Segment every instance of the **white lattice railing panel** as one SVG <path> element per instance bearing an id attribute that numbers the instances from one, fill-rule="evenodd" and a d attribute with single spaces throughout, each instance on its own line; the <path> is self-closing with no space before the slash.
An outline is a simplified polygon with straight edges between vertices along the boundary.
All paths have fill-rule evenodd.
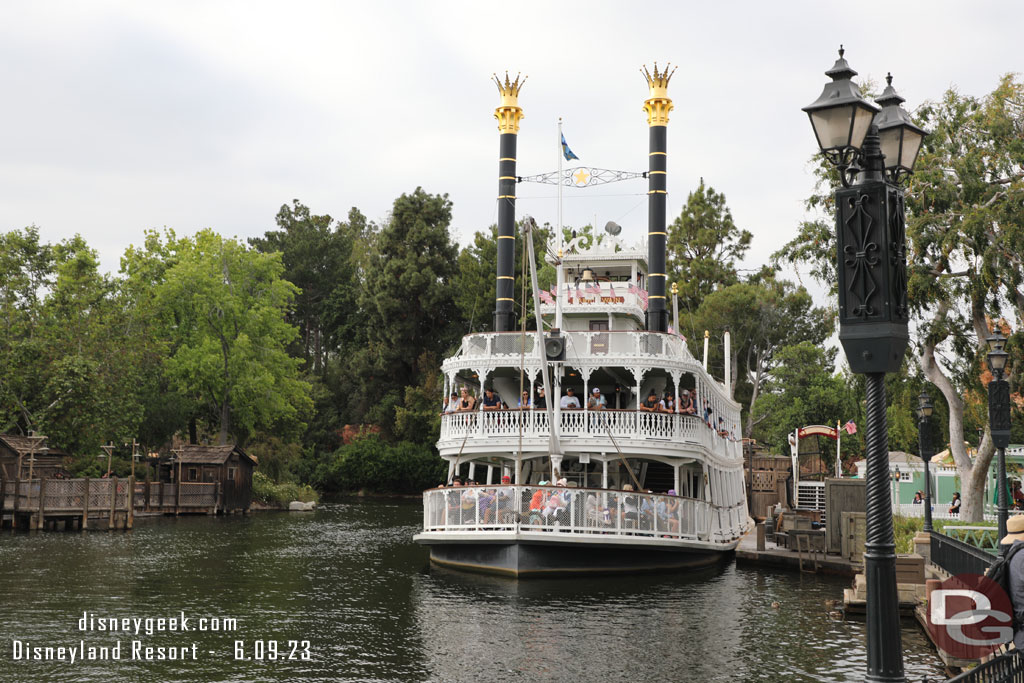
<path id="1" fill-rule="evenodd" d="M 629 491 L 527 486 L 480 486 L 437 489 L 424 492 L 424 531 L 543 531 L 603 535 L 640 536 L 698 540 L 732 540 L 743 534 L 746 517 L 742 503 L 726 508 L 693 499 Z"/>
<path id="2" fill-rule="evenodd" d="M 663 442 L 684 442 L 703 446 L 710 450 L 718 450 L 736 456 L 740 453 L 739 443 L 730 436 L 723 436 L 709 427 L 699 418 L 692 416 L 627 410 L 589 411 L 563 409 L 560 414 L 561 426 L 558 434 L 563 437 L 605 437 L 610 433 L 617 438 Z M 521 434 L 526 438 L 548 438 L 547 411 L 516 410 L 506 411 L 474 411 L 442 415 L 440 440 L 458 443 L 480 439 L 515 439 Z"/>

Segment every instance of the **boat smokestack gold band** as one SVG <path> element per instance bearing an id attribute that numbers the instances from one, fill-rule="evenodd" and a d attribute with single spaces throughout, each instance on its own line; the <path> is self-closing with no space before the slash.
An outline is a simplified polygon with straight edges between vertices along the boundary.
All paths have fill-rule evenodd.
<path id="1" fill-rule="evenodd" d="M 517 78 L 512 82 L 506 73 L 504 82 L 495 75 L 501 98 L 501 104 L 495 111 L 495 117 L 498 121 L 500 134 L 497 206 L 497 245 L 496 294 L 493 330 L 500 332 L 514 331 L 515 327 L 514 290 L 515 246 L 515 211 L 517 135 L 520 121 L 523 117 L 522 109 L 518 106 L 518 95 L 523 82 Z"/>

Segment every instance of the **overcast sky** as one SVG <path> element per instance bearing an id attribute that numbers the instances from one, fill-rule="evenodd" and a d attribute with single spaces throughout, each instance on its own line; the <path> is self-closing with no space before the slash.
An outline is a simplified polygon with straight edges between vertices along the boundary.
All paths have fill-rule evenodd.
<path id="1" fill-rule="evenodd" d="M 507 70 L 530 76 L 519 98 L 526 115 L 519 134 L 518 173 L 524 175 L 555 170 L 557 119 L 581 164 L 619 170 L 647 169 L 644 64 L 679 65 L 668 90 L 676 105 L 669 126 L 668 180 L 670 221 L 702 178 L 726 196 L 737 224 L 755 234 L 747 266 L 757 266 L 792 236 L 813 185 L 809 160 L 816 147 L 803 107 L 818 97 L 840 42 L 859 77 L 881 83 L 888 69 L 910 109 L 954 86 L 967 95 L 988 94 L 1003 73 L 1021 70 L 1022 5 L 1012 2 L 816 2 L 585 3 L 191 2 L 7 2 L 0 9 L 0 231 L 36 224 L 51 243 L 80 232 L 100 253 L 104 268 L 115 272 L 124 247 L 141 242 L 143 229 L 167 226 L 184 235 L 206 227 L 244 239 L 272 229 L 279 205 L 298 198 L 316 212 L 343 218 L 353 205 L 380 223 L 397 196 L 421 186 L 431 193 L 448 193 L 454 204 L 453 233 L 461 243 L 496 220 L 498 133 L 493 115 L 499 96 L 490 74 Z M 646 180 L 566 192 L 566 223 L 619 221 L 630 243 L 646 233 Z M 554 223 L 556 208 L 552 186 L 519 185 L 519 211 Z"/>

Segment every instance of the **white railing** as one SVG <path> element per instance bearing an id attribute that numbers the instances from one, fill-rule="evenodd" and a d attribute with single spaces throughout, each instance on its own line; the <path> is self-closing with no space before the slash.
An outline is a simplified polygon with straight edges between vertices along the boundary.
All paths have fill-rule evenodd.
<path id="1" fill-rule="evenodd" d="M 568 357 L 597 356 L 643 357 L 695 361 L 684 341 L 676 335 L 643 331 L 563 331 L 562 335 L 566 342 Z M 524 354 L 528 357 L 535 355 L 536 332 L 528 332 L 524 335 L 519 332 L 492 333 L 470 334 L 462 338 L 461 354 L 463 358 L 519 357 Z"/>
<path id="2" fill-rule="evenodd" d="M 893 503 L 893 514 L 908 517 L 924 517 L 924 504 L 897 504 Z M 960 514 L 949 514 L 949 503 L 942 504 L 936 503 L 932 503 L 932 518 L 940 520 L 953 520 L 960 519 Z M 997 521 L 997 514 L 984 513 L 982 518 L 986 521 Z"/>
<path id="3" fill-rule="evenodd" d="M 547 532 L 680 539 L 728 542 L 741 536 L 746 518 L 745 506 L 741 503 L 727 508 L 688 498 L 631 491 L 533 486 L 478 486 L 435 489 L 424 492 L 423 530 L 427 532 L 476 531 Z"/>
<path id="4" fill-rule="evenodd" d="M 730 454 L 739 453 L 739 442 L 731 436 L 722 436 L 697 416 L 627 410 L 585 411 L 563 409 L 560 414 L 559 438 L 588 437 L 607 437 L 609 432 L 616 438 L 674 442 L 687 442 L 702 445 L 710 449 L 724 446 Z M 440 441 L 462 442 L 466 440 L 498 438 L 547 438 L 549 431 L 547 411 L 542 410 L 475 411 L 445 414 L 441 419 Z"/>

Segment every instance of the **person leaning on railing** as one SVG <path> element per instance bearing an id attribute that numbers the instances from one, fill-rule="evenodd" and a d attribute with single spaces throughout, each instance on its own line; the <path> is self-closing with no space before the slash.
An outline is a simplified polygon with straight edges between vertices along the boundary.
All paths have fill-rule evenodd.
<path id="1" fill-rule="evenodd" d="M 492 387 L 485 388 L 485 394 L 483 400 L 483 410 L 488 411 L 501 410 L 501 401 L 494 392 Z"/>
<path id="2" fill-rule="evenodd" d="M 693 415 L 697 414 L 694 402 L 694 398 L 689 390 L 684 389 L 681 394 L 678 409 L 679 414 Z"/>
<path id="3" fill-rule="evenodd" d="M 560 399 L 560 405 L 561 409 L 579 409 L 581 406 L 578 398 L 574 395 L 574 391 L 572 387 L 569 387 L 565 396 Z"/>
<path id="4" fill-rule="evenodd" d="M 466 387 L 462 387 L 460 390 L 460 397 L 457 404 L 456 412 L 469 412 L 473 410 L 475 406 L 476 400 L 473 396 L 470 395 Z"/>

